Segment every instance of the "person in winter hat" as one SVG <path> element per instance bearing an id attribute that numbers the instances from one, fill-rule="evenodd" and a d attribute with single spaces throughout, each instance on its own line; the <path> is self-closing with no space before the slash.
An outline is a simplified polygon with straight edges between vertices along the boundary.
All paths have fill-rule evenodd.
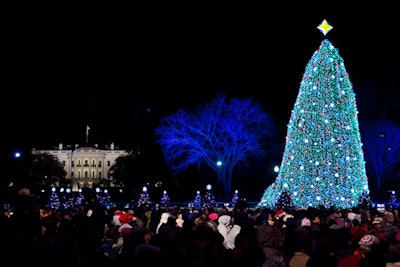
<path id="1" fill-rule="evenodd" d="M 383 244 L 380 239 L 376 236 L 372 234 L 368 234 L 363 236 L 359 242 L 360 252 L 361 252 L 359 264 L 360 267 L 383 267 L 386 265 L 385 258 L 385 251 Z"/>
<path id="2" fill-rule="evenodd" d="M 304 217 L 301 221 L 301 227 L 311 227 L 311 221 L 306 217 Z"/>
<path id="3" fill-rule="evenodd" d="M 213 221 L 217 221 L 218 217 L 218 214 L 214 212 L 212 213 L 211 213 L 208 215 L 209 219 Z"/>
<path id="4" fill-rule="evenodd" d="M 133 226 L 131 226 L 132 219 L 133 221 L 133 216 L 126 213 L 124 213 L 119 216 L 120 226 L 118 228 L 118 232 L 122 233 L 124 230 L 125 229 L 129 229 Z"/>
<path id="5" fill-rule="evenodd" d="M 169 219 L 170 214 L 169 212 L 165 212 L 161 214 L 161 216 L 158 226 L 157 224 L 156 233 L 157 235 L 159 231 L 159 227 L 160 228 L 162 224 L 166 224 L 168 221 L 168 217 Z"/>
<path id="6" fill-rule="evenodd" d="M 379 238 L 374 235 L 370 234 L 367 234 L 362 237 L 359 242 L 359 245 L 361 249 L 367 251 L 371 251 L 371 247 L 374 245 L 378 245 L 380 243 Z"/>
<path id="7" fill-rule="evenodd" d="M 256 233 L 258 244 L 262 248 L 266 247 L 275 248 L 280 248 L 282 245 L 282 234 L 280 230 L 277 226 L 272 225 L 267 221 L 259 225 L 256 229 Z"/>
<path id="8" fill-rule="evenodd" d="M 236 235 L 240 232 L 241 228 L 239 225 L 235 224 L 232 223 L 232 219 L 230 215 L 221 215 L 218 219 L 218 224 L 217 228 L 219 233 L 223 236 L 224 239 L 223 244 L 226 249 L 233 249 L 235 246 L 235 241 Z"/>
<path id="9" fill-rule="evenodd" d="M 395 239 L 396 235 L 399 230 L 399 228 L 397 224 L 395 222 L 395 217 L 393 213 L 388 211 L 385 211 L 383 215 L 382 223 L 383 229 L 383 235 L 385 236 L 387 240 L 391 240 Z"/>
<path id="10" fill-rule="evenodd" d="M 224 240 L 224 243 L 227 238 L 227 236 L 231 229 L 231 216 L 227 215 L 223 215 L 218 218 L 218 224 L 217 228 L 219 233 L 223 236 Z"/>
<path id="11" fill-rule="evenodd" d="M 120 226 L 121 224 L 119 219 L 120 217 L 123 213 L 121 210 L 116 210 L 113 215 L 113 217 L 111 223 L 111 224 L 116 226 Z"/>
<path id="12" fill-rule="evenodd" d="M 177 219 L 176 217 L 176 223 L 179 228 L 182 228 L 183 226 L 184 220 L 183 219 L 178 217 Z"/>
<path id="13" fill-rule="evenodd" d="M 183 213 L 179 213 L 177 216 L 176 221 L 176 225 L 180 228 L 184 227 L 183 226 L 184 220 L 182 214 Z"/>

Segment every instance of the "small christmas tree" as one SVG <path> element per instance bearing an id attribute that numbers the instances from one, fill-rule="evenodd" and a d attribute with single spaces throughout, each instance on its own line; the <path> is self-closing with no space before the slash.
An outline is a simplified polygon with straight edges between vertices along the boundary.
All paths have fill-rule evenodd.
<path id="1" fill-rule="evenodd" d="M 170 199 L 168 195 L 166 190 L 165 191 L 164 189 L 163 194 L 161 198 L 160 203 L 162 206 L 168 206 L 170 202 Z"/>
<path id="2" fill-rule="evenodd" d="M 212 187 L 209 183 L 206 187 L 206 193 L 203 202 L 203 207 L 211 208 L 215 207 L 215 198 L 212 192 Z"/>
<path id="3" fill-rule="evenodd" d="M 58 194 L 56 190 L 57 189 L 53 187 L 52 190 L 51 194 L 49 198 L 49 207 L 53 209 L 59 209 L 60 205 L 60 200 Z"/>
<path id="4" fill-rule="evenodd" d="M 389 203 L 392 208 L 397 208 L 397 202 L 396 193 L 393 189 L 393 191 L 391 191 L 391 195 L 389 201 Z"/>
<path id="5" fill-rule="evenodd" d="M 364 192 L 361 196 L 359 202 L 359 206 L 365 207 L 365 208 L 370 206 L 371 202 L 370 197 L 370 195 Z"/>
<path id="6" fill-rule="evenodd" d="M 142 192 L 138 201 L 138 206 L 147 205 L 149 202 L 149 196 L 147 192 L 147 188 L 145 185 L 142 189 Z"/>
<path id="7" fill-rule="evenodd" d="M 103 203 L 107 205 L 108 205 L 112 203 L 110 194 L 109 193 L 107 189 L 104 189 L 103 194 Z"/>
<path id="8" fill-rule="evenodd" d="M 281 209 L 287 211 L 294 207 L 292 203 L 290 194 L 284 190 L 278 199 L 277 203 L 275 207 L 277 210 Z"/>
<path id="9" fill-rule="evenodd" d="M 97 187 L 95 190 L 95 195 L 96 199 L 99 203 L 103 204 L 103 199 L 100 188 Z"/>
<path id="10" fill-rule="evenodd" d="M 71 208 L 74 206 L 74 195 L 72 193 L 71 188 L 67 188 L 65 191 L 64 195 L 64 199 L 63 204 L 64 209 Z"/>
<path id="11" fill-rule="evenodd" d="M 78 190 L 78 193 L 75 199 L 75 203 L 74 204 L 75 206 L 79 206 L 83 204 L 85 199 L 84 194 L 83 196 L 82 190 L 80 187 Z"/>
<path id="12" fill-rule="evenodd" d="M 203 197 L 201 195 L 200 191 L 197 191 L 196 195 L 193 202 L 193 208 L 200 209 L 203 207 Z"/>
<path id="13" fill-rule="evenodd" d="M 232 200 L 233 205 L 236 204 L 239 199 L 239 191 L 237 190 L 235 190 Z"/>

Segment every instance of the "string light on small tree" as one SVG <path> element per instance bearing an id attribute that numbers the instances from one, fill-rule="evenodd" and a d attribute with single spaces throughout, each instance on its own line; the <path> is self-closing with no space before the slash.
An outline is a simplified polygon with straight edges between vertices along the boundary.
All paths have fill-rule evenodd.
<path id="1" fill-rule="evenodd" d="M 63 204 L 64 209 L 72 208 L 74 205 L 74 195 L 72 193 L 71 187 L 70 189 L 69 187 L 65 189 L 64 197 L 64 201 Z"/>
<path id="2" fill-rule="evenodd" d="M 216 203 L 215 202 L 215 197 L 212 192 L 212 187 L 209 183 L 206 187 L 206 192 L 203 203 L 203 207 L 211 208 L 215 207 Z"/>
<path id="3" fill-rule="evenodd" d="M 368 193 L 364 192 L 363 193 L 360 198 L 359 202 L 359 206 L 361 206 L 365 208 L 369 207 L 371 203 L 370 195 Z"/>
<path id="4" fill-rule="evenodd" d="M 239 199 L 239 191 L 237 190 L 235 190 L 234 193 L 232 200 L 233 204 L 236 204 Z"/>
<path id="5" fill-rule="evenodd" d="M 162 206 L 168 206 L 170 202 L 170 199 L 168 195 L 166 190 L 165 191 L 164 189 L 163 194 L 161 198 L 160 203 Z"/>
<path id="6" fill-rule="evenodd" d="M 49 207 L 53 209 L 59 209 L 60 207 L 60 200 L 57 192 L 55 187 L 54 186 L 51 190 L 51 194 L 49 200 Z"/>
<path id="7" fill-rule="evenodd" d="M 83 204 L 85 199 L 84 194 L 83 196 L 82 190 L 80 187 L 78 190 L 78 193 L 75 199 L 75 206 L 78 206 Z"/>
<path id="8" fill-rule="evenodd" d="M 108 189 L 104 189 L 103 194 L 104 204 L 106 205 L 108 205 L 112 204 L 111 196 L 110 195 Z"/>
<path id="9" fill-rule="evenodd" d="M 143 186 L 142 190 L 142 194 L 141 192 L 138 202 L 138 206 L 147 205 L 149 202 L 149 195 L 147 191 L 147 187 L 145 186 Z"/>
<path id="10" fill-rule="evenodd" d="M 198 192 L 197 190 L 196 195 L 193 202 L 193 208 L 200 209 L 203 207 L 203 198 L 199 190 Z"/>
<path id="11" fill-rule="evenodd" d="M 396 191 L 394 190 L 391 191 L 391 195 L 389 201 L 389 202 L 392 207 L 393 208 L 397 208 L 397 204 L 396 206 L 397 202 Z"/>
<path id="12" fill-rule="evenodd" d="M 290 194 L 288 192 L 284 191 L 280 196 L 277 202 L 277 204 L 275 208 L 278 210 L 281 209 L 287 211 L 294 207 L 292 203 Z"/>

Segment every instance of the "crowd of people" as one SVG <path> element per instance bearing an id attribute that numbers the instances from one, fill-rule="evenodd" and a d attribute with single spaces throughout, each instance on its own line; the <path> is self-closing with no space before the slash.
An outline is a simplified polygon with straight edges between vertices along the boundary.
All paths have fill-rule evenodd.
<path id="1" fill-rule="evenodd" d="M 385 210 L 379 210 L 366 204 L 350 209 L 335 207 L 323 207 L 301 210 L 288 207 L 276 209 L 262 208 L 249 208 L 245 200 L 239 200 L 233 208 L 224 207 L 206 207 L 200 208 L 168 206 L 105 206 L 94 195 L 78 206 L 65 209 L 44 208 L 40 206 L 27 188 L 22 188 L 12 203 L 12 208 L 5 210 L 1 219 L 1 235 L 4 245 L 1 250 L 4 254 L 2 259 L 17 265 L 32 264 L 43 266 L 62 266 L 69 267 L 92 266 L 152 266 L 201 267 L 216 266 L 237 267 L 241 266 L 252 267 L 383 267 L 400 266 L 400 221 L 397 207 L 389 207 Z"/>

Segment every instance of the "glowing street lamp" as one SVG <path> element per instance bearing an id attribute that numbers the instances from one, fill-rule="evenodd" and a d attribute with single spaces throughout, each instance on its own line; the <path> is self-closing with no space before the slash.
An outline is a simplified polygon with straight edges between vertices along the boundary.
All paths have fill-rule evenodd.
<path id="1" fill-rule="evenodd" d="M 274 172 L 278 173 L 280 168 L 278 168 L 280 167 L 276 165 L 274 168 Z"/>

